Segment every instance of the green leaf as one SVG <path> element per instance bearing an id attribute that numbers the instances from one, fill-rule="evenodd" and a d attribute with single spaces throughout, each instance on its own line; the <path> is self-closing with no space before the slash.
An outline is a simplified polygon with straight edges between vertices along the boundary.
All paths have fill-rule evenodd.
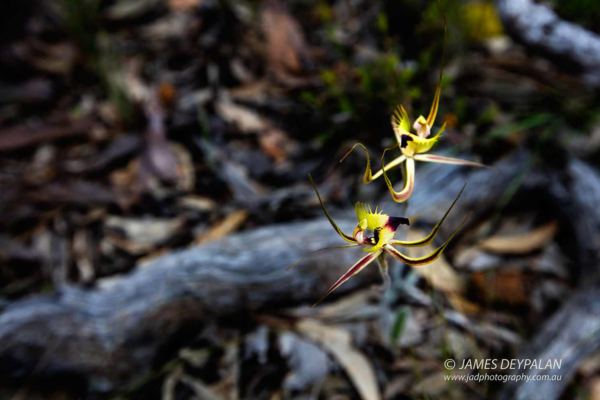
<path id="1" fill-rule="evenodd" d="M 410 311 L 407 307 L 401 307 L 398 311 L 396 315 L 396 319 L 392 328 L 391 336 L 393 343 L 399 343 L 406 326 L 406 323 L 408 319 Z"/>

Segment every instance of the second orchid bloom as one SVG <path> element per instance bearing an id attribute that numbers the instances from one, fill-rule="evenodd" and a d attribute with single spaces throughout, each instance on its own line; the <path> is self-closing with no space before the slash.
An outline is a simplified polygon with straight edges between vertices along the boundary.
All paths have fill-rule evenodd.
<path id="1" fill-rule="evenodd" d="M 344 156 L 340 162 L 344 160 L 357 146 L 361 146 L 365 150 L 367 158 L 367 165 L 363 180 L 367 184 L 383 175 L 392 196 L 396 202 L 404 202 L 411 197 L 415 184 L 415 161 L 420 161 L 481 167 L 488 167 L 480 163 L 459 159 L 429 154 L 424 154 L 431 149 L 445 129 L 446 123 L 442 126 L 434 137 L 429 138 L 437 114 L 440 94 L 440 88 L 438 84 L 433 104 L 426 120 L 422 115 L 414 122 L 413 126 L 415 133 L 410 133 L 410 122 L 408 114 L 401 105 L 392 117 L 392 125 L 397 144 L 384 150 L 381 160 L 383 169 L 372 175 L 369 154 L 365 146 L 360 143 L 354 145 L 350 151 Z M 402 191 L 395 191 L 390 180 L 385 172 L 398 165 L 403 165 L 405 181 Z M 384 162 L 385 152 L 399 146 L 402 154 L 387 165 Z"/>
<path id="2" fill-rule="evenodd" d="M 416 120 L 412 126 L 415 132 L 411 134 L 411 126 L 409 116 L 403 106 L 399 106 L 392 117 L 392 125 L 397 144 L 385 150 L 381 158 L 382 169 L 376 173 L 372 175 L 368 151 L 365 146 L 360 143 L 354 145 L 350 151 L 342 158 L 341 162 L 358 146 L 364 147 L 367 157 L 367 165 L 364 177 L 364 183 L 367 184 L 383 175 L 390 192 L 395 201 L 400 203 L 408 200 L 413 192 L 415 184 L 415 161 L 420 161 L 450 164 L 466 165 L 480 167 L 487 167 L 482 164 L 465 160 L 434 155 L 426 154 L 438 140 L 440 136 L 445 130 L 446 124 L 444 123 L 435 136 L 429 138 L 438 112 L 444 65 L 446 42 L 446 17 L 440 0 L 438 1 L 444 22 L 444 44 L 441 68 L 433 102 L 427 118 L 421 115 Z M 396 165 L 404 165 L 403 175 L 405 179 L 403 189 L 398 192 L 394 190 L 391 182 L 385 172 Z M 402 154 L 387 165 L 384 162 L 385 152 L 399 146 Z"/>

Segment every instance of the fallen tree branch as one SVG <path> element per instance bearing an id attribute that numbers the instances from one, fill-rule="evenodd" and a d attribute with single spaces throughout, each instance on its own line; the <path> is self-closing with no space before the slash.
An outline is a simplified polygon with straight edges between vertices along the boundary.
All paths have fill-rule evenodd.
<path id="1" fill-rule="evenodd" d="M 576 24 L 562 20 L 547 6 L 542 4 L 537 4 L 532 0 L 497 0 L 498 11 L 507 31 L 518 41 L 530 47 L 540 50 L 545 53 L 575 65 L 581 69 L 584 81 L 595 87 L 600 87 L 600 36 L 587 30 Z"/>
<path id="2" fill-rule="evenodd" d="M 205 328 L 217 321 L 225 319 L 237 327 L 248 314 L 313 303 L 357 258 L 361 250 L 349 249 L 321 253 L 286 272 L 285 267 L 309 252 L 328 245 L 344 244 L 323 217 L 319 221 L 271 226 L 232 236 L 217 242 L 165 256 L 139 267 L 130 275 L 105 281 L 97 288 L 89 290 L 66 286 L 55 294 L 34 296 L 8 305 L 0 316 L 0 380 L 9 385 L 27 384 L 34 377 L 38 382 L 50 378 L 54 384 L 59 377 L 68 377 L 68 387 L 81 387 L 82 394 L 115 392 L 143 377 Z M 409 215 L 420 212 L 420 222 L 433 223 L 443 214 L 466 180 L 470 181 L 468 188 L 443 227 L 442 238 L 471 210 L 475 211 L 474 220 L 481 219 L 493 212 L 509 185 L 522 174 L 528 155 L 520 155 L 501 163 L 498 170 L 480 170 L 434 166 L 422 170 L 416 181 L 423 183 L 410 201 L 408 212 L 402 212 L 396 203 L 379 203 L 390 215 Z M 527 200 L 518 203 L 539 210 L 539 199 L 560 198 L 544 206 L 552 208 L 559 203 L 566 205 L 564 215 L 552 215 L 564 221 L 565 230 L 577 210 L 557 172 L 530 171 L 520 190 Z M 380 280 L 377 268 L 368 268 L 335 291 L 332 298 Z M 337 220 L 345 231 L 352 231 L 357 221 L 349 210 Z"/>
<path id="3" fill-rule="evenodd" d="M 121 389 L 150 371 L 153 364 L 160 365 L 157 357 L 176 342 L 175 348 L 182 347 L 181 332 L 187 331 L 196 334 L 218 318 L 232 319 L 253 312 L 312 303 L 355 262 L 361 250 L 350 249 L 319 253 L 286 273 L 285 268 L 302 256 L 321 247 L 345 243 L 334 233 L 326 218 L 316 221 L 267 227 L 229 237 L 221 241 L 162 257 L 126 276 L 113 279 L 114 283 L 90 290 L 67 286 L 55 294 L 36 296 L 10 304 L 0 316 L 0 379 L 12 384 L 19 384 L 35 375 L 38 380 L 68 374 L 71 387 L 75 375 L 87 392 L 106 393 Z M 510 181 L 521 169 L 522 158 L 510 162 L 500 171 L 475 171 L 471 169 L 435 168 L 424 172 L 436 175 L 435 185 L 421 185 L 420 195 L 411 201 L 421 213 L 421 221 L 431 221 L 440 217 L 469 176 L 476 182 L 486 183 L 486 190 L 474 186 L 467 191 L 451 215 L 458 221 L 472 208 L 480 215 L 485 215 L 505 189 L 493 183 Z M 339 295 L 380 279 L 377 268 L 368 268 L 340 287 L 333 295 Z M 349 210 L 339 221 L 341 228 L 352 231 L 357 221 Z M 395 202 L 385 210 L 392 214 L 402 215 Z M 497 179 L 488 179 L 493 173 Z"/>
<path id="4" fill-rule="evenodd" d="M 314 302 L 357 258 L 355 250 L 325 252 L 286 272 L 286 267 L 308 252 L 328 245 L 339 244 L 340 238 L 333 234 L 327 219 L 313 222 L 273 226 L 230 237 L 204 246 L 168 255 L 139 268 L 129 276 L 115 279 L 94 290 L 66 287 L 56 294 L 38 296 L 11 304 L 0 316 L 0 378 L 15 383 L 30 377 L 33 372 L 41 379 L 67 374 L 79 377 L 90 392 L 110 392 L 122 387 L 148 372 L 163 348 L 168 347 L 186 329 L 199 333 L 204 326 L 218 317 L 236 318 L 247 312 Z M 378 279 L 377 269 L 370 269 L 341 287 L 338 294 L 350 291 Z M 352 230 L 351 222 L 341 220 L 341 227 Z"/>

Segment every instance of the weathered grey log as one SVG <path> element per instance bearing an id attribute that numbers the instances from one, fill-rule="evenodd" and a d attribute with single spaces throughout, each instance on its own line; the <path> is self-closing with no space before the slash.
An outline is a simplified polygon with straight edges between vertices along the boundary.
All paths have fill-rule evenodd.
<path id="1" fill-rule="evenodd" d="M 333 250 L 311 258 L 287 272 L 286 267 L 308 252 L 325 246 L 344 243 L 324 218 L 318 221 L 268 227 L 230 237 L 214 243 L 162 257 L 105 287 L 89 290 L 65 286 L 57 294 L 37 296 L 9 305 L 0 316 L 0 379 L 14 382 L 30 376 L 34 370 L 42 378 L 64 373 L 82 377 L 91 392 L 109 392 L 122 387 L 148 372 L 157 354 L 172 342 L 185 327 L 199 333 L 203 326 L 218 317 L 237 317 L 248 311 L 268 310 L 315 301 L 362 253 L 354 249 Z M 365 271 L 338 289 L 339 295 L 378 280 L 379 274 L 375 267 Z M 350 230 L 354 227 L 348 221 L 340 220 L 341 226 Z"/>
<path id="2" fill-rule="evenodd" d="M 600 170 L 580 160 L 572 159 L 568 164 L 566 170 L 568 180 L 563 193 L 563 198 L 570 198 L 570 205 L 564 206 L 569 212 L 569 221 L 576 239 L 576 250 L 580 255 L 575 261 L 579 263 L 578 267 L 579 273 L 578 280 L 582 286 L 588 286 L 600 280 L 600 268 L 598 268 L 600 255 L 600 211 L 598 207 L 600 203 Z"/>
<path id="3" fill-rule="evenodd" d="M 362 251 L 355 249 L 334 250 L 314 256 L 287 273 L 285 267 L 308 252 L 329 245 L 344 244 L 322 217 L 319 221 L 267 227 L 230 237 L 214 243 L 162 257 L 107 285 L 89 290 L 66 286 L 55 294 L 37 296 L 10 304 L 0 315 L 0 379 L 6 383 L 21 384 L 31 377 L 52 378 L 66 374 L 72 379 L 79 379 L 87 394 L 113 392 L 144 376 L 166 351 L 183 345 L 182 331 L 195 335 L 218 318 L 225 317 L 230 320 L 248 313 L 261 312 L 313 302 L 357 259 Z M 379 205 L 390 215 L 408 215 L 420 213 L 420 222 L 433 223 L 441 216 L 467 179 L 470 183 L 440 234 L 443 239 L 470 210 L 475 210 L 474 219 L 483 218 L 493 212 L 505 190 L 523 171 L 528 155 L 522 154 L 500 163 L 497 171 L 439 165 L 420 165 L 415 193 L 406 212 L 387 197 Z M 536 198 L 566 194 L 563 204 L 574 204 L 559 172 L 532 171 L 523 182 L 522 189 L 528 200 L 522 203 L 525 207 L 539 207 Z M 338 295 L 380 280 L 376 268 L 368 268 L 339 288 L 334 294 Z M 357 223 L 351 211 L 338 213 L 340 225 L 349 232 Z M 576 207 L 567 207 L 568 211 L 563 218 L 567 224 Z M 556 182 L 560 190 L 554 190 L 550 182 Z"/>
<path id="4" fill-rule="evenodd" d="M 81 377 L 89 392 L 110 392 L 123 387 L 148 372 L 161 349 L 168 348 L 184 328 L 196 332 L 218 317 L 234 317 L 246 313 L 313 303 L 363 252 L 355 249 L 334 250 L 316 255 L 287 273 L 285 267 L 310 251 L 326 246 L 346 243 L 333 230 L 324 216 L 319 221 L 268 227 L 230 237 L 215 243 L 165 256 L 137 269 L 133 274 L 115 280 L 111 286 L 88 290 L 65 286 L 57 294 L 37 296 L 9 305 L 0 316 L 0 379 L 14 383 L 31 376 L 52 377 L 65 373 Z M 421 212 L 420 220 L 435 223 L 452 201 L 466 180 L 473 178 L 473 183 L 452 213 L 452 219 L 443 226 L 449 233 L 471 208 L 485 216 L 505 188 L 491 183 L 510 182 L 520 170 L 522 158 L 516 162 L 511 162 L 498 171 L 478 171 L 466 168 L 445 168 L 436 164 L 419 175 L 418 189 L 411 203 L 410 213 Z M 334 294 L 339 295 L 380 279 L 376 268 L 368 268 L 339 288 Z M 349 232 L 356 224 L 355 216 L 349 211 L 340 215 L 339 224 Z M 399 209 L 396 203 L 388 204 L 386 211 L 393 215 Z M 428 173 L 436 177 L 428 183 Z M 478 186 L 485 183 L 485 190 Z"/>
<path id="5" fill-rule="evenodd" d="M 547 6 L 543 4 L 538 4 L 532 0 L 497 0 L 499 14 L 508 32 L 517 40 L 524 43 L 529 47 L 536 48 L 547 54 L 554 56 L 577 66 L 582 70 L 582 76 L 586 82 L 596 87 L 600 87 L 600 36 L 583 28 L 576 24 L 562 20 Z"/>

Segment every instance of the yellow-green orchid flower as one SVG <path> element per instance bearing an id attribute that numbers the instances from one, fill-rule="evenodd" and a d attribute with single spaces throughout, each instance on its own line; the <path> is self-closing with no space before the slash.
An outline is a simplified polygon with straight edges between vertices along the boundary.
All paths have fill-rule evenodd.
<path id="1" fill-rule="evenodd" d="M 332 226 L 340 236 L 351 244 L 323 248 L 309 254 L 290 266 L 289 269 L 313 253 L 326 249 L 364 246 L 364 251 L 368 253 L 349 269 L 312 307 L 319 303 L 334 290 L 350 278 L 359 272 L 377 258 L 384 278 L 384 287 L 389 286 L 389 278 L 387 271 L 386 255 L 389 255 L 408 265 L 417 266 L 428 264 L 438 259 L 459 229 L 467 222 L 472 213 L 466 218 L 443 244 L 427 256 L 415 258 L 404 255 L 392 246 L 414 247 L 425 246 L 433 241 L 440 227 L 459 198 L 464 190 L 464 187 L 440 221 L 435 225 L 430 234 L 420 240 L 412 241 L 401 241 L 394 238 L 399 225 L 409 225 L 409 219 L 402 217 L 392 217 L 377 211 L 373 212 L 369 205 L 357 202 L 355 207 L 358 223 L 351 236 L 341 230 L 327 211 L 311 176 L 308 176 L 324 211 Z M 371 231 L 374 236 L 368 236 L 366 231 Z"/>
<path id="2" fill-rule="evenodd" d="M 401 104 L 392 117 L 392 126 L 397 143 L 396 145 L 385 150 L 382 157 L 382 169 L 375 174 L 371 172 L 369 155 L 365 146 L 360 143 L 354 145 L 350 151 L 339 161 L 341 162 L 358 146 L 364 147 L 367 157 L 367 165 L 363 181 L 367 184 L 383 175 L 387 185 L 395 201 L 400 203 L 409 199 L 414 189 L 415 181 L 415 161 L 419 161 L 486 167 L 482 164 L 466 160 L 426 154 L 438 140 L 446 127 L 445 122 L 434 137 L 429 138 L 438 112 L 444 64 L 446 41 L 444 35 L 444 47 L 438 85 L 436 89 L 433 102 L 427 118 L 421 115 L 416 120 L 412 126 L 415 132 L 411 134 L 410 120 L 408 114 Z M 404 163 L 404 174 L 405 180 L 403 189 L 398 192 L 394 190 L 392 185 L 385 172 L 393 167 Z M 385 151 L 392 149 L 399 145 L 402 154 L 387 165 L 384 162 Z M 446 33 L 446 19 L 441 2 L 438 0 L 444 21 L 444 28 Z"/>

